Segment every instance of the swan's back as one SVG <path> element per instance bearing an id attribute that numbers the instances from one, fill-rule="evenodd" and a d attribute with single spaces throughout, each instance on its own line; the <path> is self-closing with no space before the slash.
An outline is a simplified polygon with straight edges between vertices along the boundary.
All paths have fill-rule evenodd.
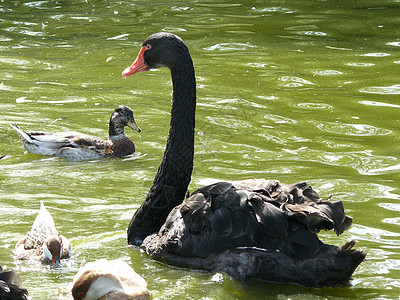
<path id="1" fill-rule="evenodd" d="M 172 210 L 165 223 L 158 233 L 148 236 L 143 242 L 142 246 L 148 254 L 155 258 L 178 266 L 216 271 L 224 271 L 238 279 L 249 277 L 260 278 L 273 281 L 294 282 L 310 286 L 338 285 L 347 284 L 356 267 L 363 261 L 366 255 L 363 250 L 353 250 L 354 240 L 340 247 L 325 244 L 318 239 L 317 234 L 321 229 L 329 230 L 333 229 L 338 235 L 351 226 L 352 219 L 345 215 L 342 202 L 320 199 L 317 193 L 305 182 L 292 185 L 283 185 L 278 181 L 256 179 L 236 182 L 220 182 L 202 188 L 196 191 L 181 204 Z"/>
<path id="2" fill-rule="evenodd" d="M 321 200 L 316 192 L 307 183 L 300 183 L 290 186 L 283 185 L 278 181 L 271 181 L 258 179 L 235 182 L 220 182 L 199 189 L 172 211 L 159 233 L 162 238 L 162 244 L 156 245 L 167 251 L 181 256 L 192 257 L 206 257 L 213 253 L 218 253 L 239 247 L 254 247 L 277 250 L 301 259 L 314 257 L 321 245 L 316 233 L 323 229 L 334 229 L 338 235 L 351 226 L 351 218 L 345 215 L 341 201 L 332 202 L 328 200 Z"/>

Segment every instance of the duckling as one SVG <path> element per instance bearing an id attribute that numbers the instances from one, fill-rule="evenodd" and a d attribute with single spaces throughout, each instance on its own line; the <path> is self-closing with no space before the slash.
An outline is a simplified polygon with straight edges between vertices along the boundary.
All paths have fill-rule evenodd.
<path id="1" fill-rule="evenodd" d="M 62 267 L 60 260 L 70 258 L 70 243 L 67 238 L 58 233 L 55 227 L 54 220 L 46 208 L 43 202 L 41 201 L 40 210 L 36 218 L 30 231 L 23 238 L 18 241 L 14 250 L 14 253 L 17 259 L 22 260 L 33 260 L 40 261 L 44 263 L 51 263 L 54 267 L 58 268 Z"/>
<path id="2" fill-rule="evenodd" d="M 24 131 L 14 124 L 10 124 L 17 132 L 27 152 L 40 155 L 47 155 L 65 158 L 70 161 L 79 161 L 97 159 L 104 157 L 120 157 L 129 155 L 135 152 L 135 146 L 132 140 L 124 133 L 124 127 L 127 126 L 139 132 L 142 131 L 135 122 L 133 112 L 128 106 L 120 105 L 112 113 L 109 124 L 109 136 L 108 140 L 78 132 L 66 132 L 52 133 L 44 132 Z"/>
<path id="3" fill-rule="evenodd" d="M 28 291 L 21 287 L 22 283 L 20 276 L 12 269 L 7 270 L 3 270 L 2 266 L 0 266 L 0 300 L 9 300 L 13 299 L 18 300 L 28 300 Z"/>
<path id="4" fill-rule="evenodd" d="M 105 259 L 100 259 L 96 261 L 88 263 L 80 269 L 69 286 L 69 288 L 75 300 L 94 300 L 98 299 L 107 300 L 134 300 L 146 300 L 151 298 L 148 290 L 146 281 L 129 266 L 126 262 L 119 260 L 114 260 L 110 261 Z"/>

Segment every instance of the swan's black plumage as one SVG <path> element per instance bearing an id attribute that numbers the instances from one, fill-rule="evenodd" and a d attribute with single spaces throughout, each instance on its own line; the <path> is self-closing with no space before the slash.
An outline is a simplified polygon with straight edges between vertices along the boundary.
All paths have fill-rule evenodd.
<path id="1" fill-rule="evenodd" d="M 178 266 L 226 272 L 237 278 L 252 277 L 281 282 L 293 282 L 310 286 L 337 285 L 346 283 L 356 268 L 364 259 L 366 254 L 361 250 L 353 250 L 354 242 L 349 242 L 340 248 L 325 244 L 319 240 L 316 234 L 322 229 L 328 230 L 333 229 L 338 235 L 351 226 L 352 219 L 346 215 L 341 201 L 324 200 L 306 183 L 284 185 L 275 180 L 253 179 L 235 182 L 220 182 L 198 189 L 189 198 L 184 199 L 193 169 L 196 86 L 193 64 L 188 50 L 184 42 L 175 35 L 167 33 L 156 33 L 145 39 L 136 61 L 122 73 L 124 77 L 153 68 L 164 66 L 170 68 L 173 85 L 173 94 L 170 129 L 164 156 L 152 186 L 145 201 L 135 213 L 128 227 L 128 243 L 142 246 L 150 256 Z"/>
<path id="2" fill-rule="evenodd" d="M 21 287 L 22 282 L 20 277 L 15 271 L 11 269 L 7 270 L 3 270 L 0 265 L 0 300 L 28 300 L 28 291 Z"/>

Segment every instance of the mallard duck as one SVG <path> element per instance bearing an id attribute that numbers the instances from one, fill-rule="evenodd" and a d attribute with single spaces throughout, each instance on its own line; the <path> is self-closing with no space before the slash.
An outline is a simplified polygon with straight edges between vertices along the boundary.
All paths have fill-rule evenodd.
<path id="1" fill-rule="evenodd" d="M 124 127 L 127 126 L 139 132 L 141 131 L 135 122 L 133 112 L 128 106 L 120 105 L 112 113 L 109 124 L 109 140 L 104 140 L 98 137 L 93 136 L 77 132 L 66 132 L 52 133 L 44 132 L 24 131 L 14 124 L 10 126 L 16 130 L 27 152 L 34 154 L 62 157 L 70 161 L 75 161 L 90 160 L 105 157 L 120 157 L 135 153 L 135 146 L 132 140 L 124 133 Z"/>
<path id="2" fill-rule="evenodd" d="M 146 300 L 151 298 L 148 290 L 146 281 L 129 266 L 126 262 L 119 260 L 114 260 L 110 261 L 105 259 L 100 259 L 93 262 L 89 262 L 78 271 L 69 287 L 75 300 L 85 299 L 86 300 L 94 300 L 98 299 L 107 300 L 120 300 L 127 299 Z"/>
<path id="3" fill-rule="evenodd" d="M 339 235 L 351 226 L 352 218 L 346 216 L 342 202 L 320 198 L 316 191 L 304 182 L 289 185 L 285 185 L 276 180 L 252 179 L 231 182 L 225 181 L 212 184 L 201 188 L 185 199 L 193 168 L 196 97 L 196 86 L 194 66 L 186 44 L 176 35 L 164 32 L 151 35 L 144 42 L 134 63 L 123 71 L 122 76 L 125 77 L 151 69 L 166 67 L 170 69 L 173 88 L 170 129 L 163 158 L 151 188 L 145 200 L 133 216 L 128 228 L 128 244 L 138 245 L 154 258 L 177 266 L 215 271 L 224 271 L 238 279 L 250 277 L 279 282 L 292 282 L 308 286 L 335 286 L 347 283 L 357 266 L 364 260 L 366 252 L 353 248 L 355 242 L 351 241 L 340 247 L 325 244 L 317 238 L 317 233 L 323 229 L 332 229 Z"/>
<path id="4" fill-rule="evenodd" d="M 21 287 L 22 283 L 20 276 L 12 269 L 7 270 L 3 270 L 2 266 L 0 266 L 0 300 L 28 300 L 28 291 Z"/>
<path id="5" fill-rule="evenodd" d="M 70 257 L 70 243 L 67 238 L 59 234 L 56 229 L 53 218 L 46 208 L 43 202 L 41 201 L 40 209 L 31 229 L 23 238 L 18 241 L 14 250 L 14 253 L 17 259 L 22 260 L 34 260 L 46 263 L 50 263 L 57 268 L 61 267 L 60 259 L 66 259 Z"/>

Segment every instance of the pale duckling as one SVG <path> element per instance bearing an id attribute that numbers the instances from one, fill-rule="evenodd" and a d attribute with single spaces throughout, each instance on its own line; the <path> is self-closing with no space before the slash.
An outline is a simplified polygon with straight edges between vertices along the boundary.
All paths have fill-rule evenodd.
<path id="1" fill-rule="evenodd" d="M 128 106 L 120 105 L 114 111 L 111 116 L 109 124 L 109 136 L 108 140 L 93 136 L 77 132 L 66 132 L 52 133 L 44 132 L 24 131 L 14 124 L 10 124 L 17 132 L 27 152 L 40 155 L 47 155 L 65 158 L 70 161 L 77 161 L 97 159 L 104 157 L 120 157 L 129 155 L 135 152 L 135 146 L 132 140 L 124 133 L 124 127 L 127 126 L 139 132 L 141 131 L 134 119 L 133 111 Z"/>
<path id="2" fill-rule="evenodd" d="M 2 266 L 0 266 L 0 299 L 3 300 L 13 299 L 20 300 L 28 300 L 28 291 L 21 287 L 22 283 L 20 276 L 12 269 L 7 270 L 3 270 Z"/>
<path id="3" fill-rule="evenodd" d="M 145 300 L 150 299 L 150 296 L 146 281 L 129 266 L 126 262 L 119 260 L 114 260 L 110 261 L 105 259 L 100 259 L 93 262 L 89 262 L 78 271 L 69 287 L 71 291 L 72 295 L 75 300 L 118 300 Z"/>
<path id="4" fill-rule="evenodd" d="M 46 263 L 50 263 L 57 268 L 61 267 L 60 259 L 66 259 L 70 257 L 70 243 L 68 239 L 58 233 L 55 227 L 54 221 L 52 217 L 45 207 L 42 200 L 40 210 L 35 220 L 31 229 L 16 245 L 14 252 L 17 259 L 22 260 L 34 260 Z"/>

